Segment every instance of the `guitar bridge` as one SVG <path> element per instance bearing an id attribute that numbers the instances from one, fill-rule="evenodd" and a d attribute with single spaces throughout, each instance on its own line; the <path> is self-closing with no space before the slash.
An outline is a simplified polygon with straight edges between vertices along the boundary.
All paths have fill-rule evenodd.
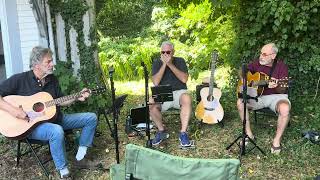
<path id="1" fill-rule="evenodd" d="M 205 107 L 204 109 L 208 111 L 214 111 L 216 109 L 212 108 L 209 108 Z"/>

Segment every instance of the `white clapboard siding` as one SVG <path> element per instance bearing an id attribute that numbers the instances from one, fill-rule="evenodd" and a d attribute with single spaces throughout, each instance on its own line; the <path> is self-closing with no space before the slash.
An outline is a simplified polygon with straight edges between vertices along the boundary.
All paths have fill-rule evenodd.
<path id="1" fill-rule="evenodd" d="M 30 69 L 29 66 L 29 58 L 31 50 L 34 46 L 40 45 L 41 39 L 39 33 L 38 27 L 33 13 L 31 5 L 28 0 L 17 0 L 18 25 L 17 27 L 19 28 L 21 45 L 21 51 L 23 63 L 23 71 L 26 71 Z"/>

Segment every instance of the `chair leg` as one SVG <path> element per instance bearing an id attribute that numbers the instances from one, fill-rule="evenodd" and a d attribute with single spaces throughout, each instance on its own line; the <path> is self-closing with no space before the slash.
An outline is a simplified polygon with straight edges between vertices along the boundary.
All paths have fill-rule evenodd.
<path id="1" fill-rule="evenodd" d="M 20 149 L 21 142 L 22 141 L 18 140 L 17 149 L 17 154 L 16 158 L 17 158 L 16 166 L 19 166 L 20 154 L 21 156 Z"/>
<path id="2" fill-rule="evenodd" d="M 254 111 L 254 119 L 256 125 L 257 123 L 257 113 L 258 112 Z"/>
<path id="3" fill-rule="evenodd" d="M 36 159 L 39 165 L 42 169 L 46 176 L 49 178 L 49 173 L 48 172 L 43 165 L 41 161 L 37 155 L 28 139 L 26 139 L 26 141 L 28 145 Z"/>

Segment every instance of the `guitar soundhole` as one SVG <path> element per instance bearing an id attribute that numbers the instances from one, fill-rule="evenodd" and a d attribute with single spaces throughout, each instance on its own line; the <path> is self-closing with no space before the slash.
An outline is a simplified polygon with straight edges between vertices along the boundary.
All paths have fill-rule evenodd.
<path id="1" fill-rule="evenodd" d="M 40 102 L 38 102 L 33 105 L 33 110 L 36 112 L 42 112 L 44 109 L 44 104 Z"/>
<path id="2" fill-rule="evenodd" d="M 207 98 L 207 102 L 208 100 L 209 102 L 214 100 L 214 97 L 212 96 L 208 96 Z"/>

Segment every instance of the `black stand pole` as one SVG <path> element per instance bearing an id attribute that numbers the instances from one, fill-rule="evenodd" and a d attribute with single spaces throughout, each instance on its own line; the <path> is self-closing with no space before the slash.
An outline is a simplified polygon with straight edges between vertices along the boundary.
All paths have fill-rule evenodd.
<path id="1" fill-rule="evenodd" d="M 247 68 L 245 64 L 243 64 L 242 67 L 242 73 L 243 89 L 242 93 L 243 105 L 243 115 L 242 130 L 242 134 L 235 139 L 226 149 L 227 150 L 229 150 L 240 138 L 241 140 L 240 146 L 239 158 L 241 163 L 241 159 L 242 155 L 245 155 L 245 140 L 248 139 L 254 146 L 250 151 L 256 148 L 264 155 L 266 155 L 264 151 L 249 137 L 246 132 L 246 124 L 247 118 L 246 120 L 247 107 L 247 103 L 249 98 L 252 98 L 247 96 Z M 253 99 L 255 99 L 254 97 Z"/>
<path id="2" fill-rule="evenodd" d="M 118 133 L 117 127 L 118 115 L 115 102 L 115 92 L 113 78 L 113 74 L 114 70 L 112 67 L 109 71 L 110 81 L 111 85 L 112 101 L 113 118 L 113 127 L 114 125 L 113 131 L 114 141 L 115 139 L 116 156 L 117 164 L 121 163 L 120 162 L 119 157 L 119 144 Z"/>
<path id="3" fill-rule="evenodd" d="M 149 96 L 148 89 L 149 91 L 148 84 L 148 80 L 149 78 L 147 69 L 145 64 L 143 63 L 145 62 L 141 62 L 141 66 L 142 65 L 144 70 L 145 86 L 145 100 L 146 110 L 145 114 L 146 126 L 146 134 L 147 138 L 146 147 L 151 148 L 152 148 L 152 145 L 150 135 L 150 122 L 149 105 Z"/>

